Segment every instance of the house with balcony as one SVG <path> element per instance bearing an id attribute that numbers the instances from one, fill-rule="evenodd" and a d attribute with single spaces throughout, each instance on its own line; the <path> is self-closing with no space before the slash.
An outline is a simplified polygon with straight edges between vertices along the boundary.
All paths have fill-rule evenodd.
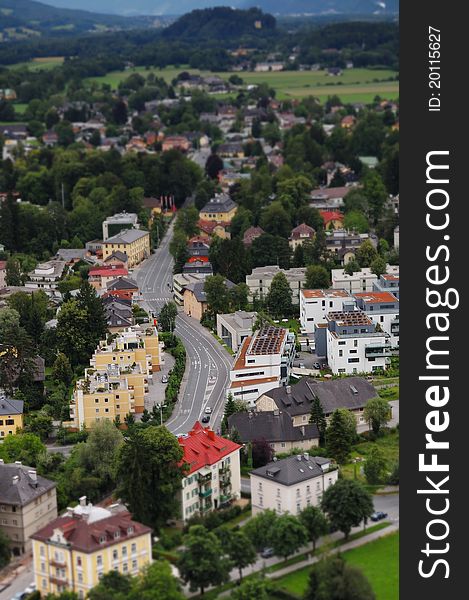
<path id="1" fill-rule="evenodd" d="M 288 513 L 296 515 L 309 506 L 318 506 L 324 492 L 338 480 L 338 469 L 329 458 L 311 456 L 306 452 L 280 460 L 275 460 L 262 467 L 251 471 L 250 476 L 252 511 L 253 516 L 267 509 L 273 510 L 279 515 Z"/>
<path id="2" fill-rule="evenodd" d="M 316 323 L 325 323 L 327 313 L 342 310 L 344 303 L 351 303 L 353 300 L 350 294 L 344 290 L 332 289 L 325 290 L 323 289 L 304 289 L 300 291 L 300 321 L 303 332 L 309 334 L 314 333 Z"/>
<path id="3" fill-rule="evenodd" d="M 394 295 L 399 300 L 399 281 L 400 283 L 399 275 L 399 271 L 397 266 L 397 271 L 390 272 L 381 275 L 377 280 L 373 282 L 373 291 L 378 292 L 388 292 Z"/>
<path id="4" fill-rule="evenodd" d="M 242 343 L 252 332 L 254 324 L 257 318 L 257 313 L 239 310 L 229 314 L 217 314 L 217 334 L 227 346 L 231 348 L 233 352 L 237 352 Z"/>
<path id="5" fill-rule="evenodd" d="M 353 295 L 358 309 L 364 312 L 379 329 L 389 334 L 391 343 L 396 349 L 399 345 L 399 301 L 391 292 L 386 291 L 382 292 L 361 292 Z"/>
<path id="6" fill-rule="evenodd" d="M 67 591 L 75 592 L 80 600 L 86 598 L 90 590 L 98 584 L 103 575 L 113 570 L 117 571 L 122 575 L 136 576 L 143 568 L 152 562 L 152 541 L 150 528 L 132 519 L 131 515 L 122 505 L 114 504 L 106 508 L 86 503 L 86 496 L 82 496 L 77 506 L 67 509 L 65 513 L 39 529 L 32 537 L 33 551 L 33 565 L 36 588 L 42 595 L 57 594 Z"/>
<path id="7" fill-rule="evenodd" d="M 315 344 L 316 352 L 319 357 L 327 357 L 328 364 L 334 374 L 349 374 L 367 373 L 386 370 L 391 362 L 391 357 L 395 351 L 388 333 L 382 331 L 378 331 L 377 326 L 363 311 L 356 310 L 352 311 L 342 311 L 327 313 L 326 322 L 317 324 L 315 330 Z"/>
<path id="8" fill-rule="evenodd" d="M 351 294 L 359 292 L 370 292 L 374 290 L 379 278 L 373 273 L 372 273 L 370 268 L 363 268 L 351 274 L 347 274 L 344 269 L 332 269 L 331 273 L 332 285 L 332 289 L 338 289 L 345 290 Z M 390 275 L 399 276 L 399 266 L 393 265 L 387 265 L 386 270 L 386 275 Z M 394 293 L 392 290 L 385 290 L 380 288 L 375 291 L 390 291 Z"/>
<path id="9" fill-rule="evenodd" d="M 38 264 L 34 270 L 28 274 L 28 280 L 25 284 L 25 288 L 36 290 L 42 290 L 47 293 L 53 293 L 57 290 L 59 282 L 66 273 L 68 269 L 66 266 L 66 262 L 62 260 L 51 260 L 47 262 Z"/>
<path id="10" fill-rule="evenodd" d="M 252 301 L 256 297 L 260 299 L 265 299 L 269 291 L 273 279 L 278 273 L 282 272 L 286 277 L 292 292 L 292 303 L 298 305 L 301 290 L 304 286 L 306 281 L 306 269 L 302 267 L 286 269 L 282 269 L 277 265 L 270 265 L 272 266 L 257 267 L 252 270 L 251 274 L 246 275 L 246 284 L 249 288 L 249 301 Z"/>
<path id="11" fill-rule="evenodd" d="M 178 437 L 179 443 L 183 449 L 184 453 L 181 464 L 187 464 L 187 471 L 183 480 L 180 494 L 181 512 L 181 517 L 184 522 L 196 514 L 204 515 L 211 511 L 228 505 L 232 501 L 240 498 L 241 492 L 240 460 L 239 453 L 241 446 L 229 440 L 219 436 L 209 427 L 204 427 L 197 421 L 188 433 Z"/>
<path id="12" fill-rule="evenodd" d="M 296 354 L 295 337 L 288 329 L 271 326 L 265 326 L 252 335 L 245 338 L 236 355 L 233 367 L 230 372 L 230 384 L 227 390 L 227 395 L 231 394 L 235 399 L 244 400 L 250 407 L 254 407 L 256 399 L 268 390 L 287 384 L 290 376 L 293 363 Z"/>

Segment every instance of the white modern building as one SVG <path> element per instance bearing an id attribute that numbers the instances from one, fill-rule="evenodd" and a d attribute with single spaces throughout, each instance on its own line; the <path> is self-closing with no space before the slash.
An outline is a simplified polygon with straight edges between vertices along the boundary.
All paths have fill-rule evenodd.
<path id="1" fill-rule="evenodd" d="M 373 285 L 379 279 L 376 275 L 372 273 L 370 268 L 363 268 L 349 276 L 344 269 L 332 269 L 332 288 L 344 290 L 351 294 L 359 292 L 368 292 L 373 290 Z M 387 265 L 387 274 L 399 274 L 399 266 Z"/>
<path id="2" fill-rule="evenodd" d="M 173 297 L 175 302 L 180 306 L 184 306 L 184 292 L 187 286 L 194 283 L 203 282 L 209 274 L 207 273 L 178 273 L 173 275 Z"/>
<path id="3" fill-rule="evenodd" d="M 366 373 L 383 370 L 388 367 L 393 350 L 389 334 L 377 330 L 376 326 L 364 312 L 356 310 L 348 312 L 333 312 L 328 314 L 326 318 L 327 322 L 316 325 L 315 336 L 316 350 L 317 356 L 326 356 L 329 366 L 335 375 Z"/>
<path id="4" fill-rule="evenodd" d="M 66 261 L 52 260 L 47 262 L 38 264 L 34 270 L 28 274 L 28 280 L 25 284 L 26 288 L 42 290 L 46 292 L 54 292 L 57 288 L 59 282 L 63 276 L 66 269 Z"/>
<path id="5" fill-rule="evenodd" d="M 102 223 L 103 241 L 105 241 L 109 238 L 119 233 L 124 229 L 139 229 L 137 213 L 128 213 L 124 211 L 109 217 Z"/>
<path id="6" fill-rule="evenodd" d="M 290 513 L 294 515 L 298 514 L 308 506 L 318 506 L 324 492 L 337 481 L 338 475 L 337 467 L 331 464 L 331 459 L 311 456 L 307 453 L 297 455 L 271 462 L 264 466 L 254 470 L 250 475 L 252 512 L 253 516 L 267 509 L 274 510 L 278 514 Z"/>
<path id="7" fill-rule="evenodd" d="M 252 274 L 246 275 L 246 283 L 249 288 L 249 300 L 252 301 L 254 297 L 261 299 L 265 299 L 270 289 L 273 278 L 280 272 L 284 273 L 292 291 L 292 304 L 299 304 L 300 291 L 304 286 L 306 281 L 305 268 L 300 268 L 282 269 L 276 265 L 271 266 L 258 267 L 252 270 Z"/>
<path id="8" fill-rule="evenodd" d="M 178 436 L 178 442 L 185 452 L 181 463 L 189 464 L 189 471 L 182 481 L 181 498 L 181 517 L 184 522 L 196 514 L 204 515 L 208 512 L 227 505 L 233 500 L 239 499 L 241 495 L 241 481 L 239 453 L 241 446 L 229 440 L 216 435 L 214 431 L 196 422 L 187 435 Z"/>
<path id="9" fill-rule="evenodd" d="M 399 301 L 394 295 L 389 292 L 362 292 L 354 295 L 358 309 L 364 312 L 370 319 L 380 329 L 390 335 L 390 340 L 392 345 L 397 347 L 399 344 Z"/>
<path id="10" fill-rule="evenodd" d="M 248 312 L 240 310 L 230 314 L 217 314 L 217 334 L 219 338 L 231 348 L 236 353 L 245 338 L 252 334 L 253 327 L 257 317 L 257 312 Z"/>
<path id="11" fill-rule="evenodd" d="M 325 323 L 327 313 L 343 310 L 344 303 L 353 303 L 353 299 L 349 293 L 344 290 L 332 289 L 325 290 L 321 289 L 315 289 L 311 290 L 301 290 L 300 295 L 300 320 L 303 333 L 314 333 L 316 323 Z"/>
<path id="12" fill-rule="evenodd" d="M 268 390 L 287 384 L 295 355 L 295 336 L 286 329 L 272 326 L 266 326 L 244 340 L 236 356 L 234 364 L 230 372 L 230 384 L 227 390 L 227 394 L 232 394 L 234 398 L 243 400 L 254 408 L 256 399 Z"/>

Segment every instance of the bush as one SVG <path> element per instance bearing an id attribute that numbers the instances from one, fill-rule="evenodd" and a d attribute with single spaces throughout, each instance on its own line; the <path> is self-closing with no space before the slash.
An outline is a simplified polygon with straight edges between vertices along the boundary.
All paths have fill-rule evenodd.
<path id="1" fill-rule="evenodd" d="M 159 540 L 159 545 L 161 545 L 163 549 L 168 551 L 174 549 L 182 544 L 183 538 L 182 531 L 178 530 L 172 531 L 164 531 L 160 533 Z"/>
<path id="2" fill-rule="evenodd" d="M 229 508 L 210 512 L 205 516 L 195 515 L 188 520 L 183 531 L 187 532 L 192 525 L 202 525 L 210 531 L 233 519 L 241 514 L 243 510 L 240 506 L 236 505 Z"/>

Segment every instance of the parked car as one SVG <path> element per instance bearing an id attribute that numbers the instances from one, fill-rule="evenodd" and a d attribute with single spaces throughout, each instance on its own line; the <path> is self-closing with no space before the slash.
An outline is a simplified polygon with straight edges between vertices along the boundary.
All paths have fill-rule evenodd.
<path id="1" fill-rule="evenodd" d="M 208 423 L 210 420 L 210 415 L 206 415 L 201 419 L 202 423 Z"/>
<path id="2" fill-rule="evenodd" d="M 264 548 L 261 553 L 261 557 L 264 558 L 269 558 L 273 556 L 274 556 L 274 552 L 273 548 L 267 547 L 269 548 Z"/>
<path id="3" fill-rule="evenodd" d="M 376 511 L 378 512 L 375 512 L 371 515 L 370 519 L 375 522 L 386 518 L 388 515 L 387 513 L 380 511 Z"/>
<path id="4" fill-rule="evenodd" d="M 162 384 L 163 383 L 167 383 L 168 381 L 168 377 L 167 375 L 163 375 L 161 379 Z"/>
<path id="5" fill-rule="evenodd" d="M 205 414 L 211 414 L 212 412 L 212 411 L 211 407 L 206 407 L 205 410 Z"/>
<path id="6" fill-rule="evenodd" d="M 302 361 L 300 364 L 299 362 L 299 368 L 301 369 L 305 369 L 305 365 Z"/>
<path id="7" fill-rule="evenodd" d="M 316 362 L 317 363 L 314 363 L 313 367 L 318 370 L 322 369 L 321 368 L 321 367 L 320 363 Z"/>

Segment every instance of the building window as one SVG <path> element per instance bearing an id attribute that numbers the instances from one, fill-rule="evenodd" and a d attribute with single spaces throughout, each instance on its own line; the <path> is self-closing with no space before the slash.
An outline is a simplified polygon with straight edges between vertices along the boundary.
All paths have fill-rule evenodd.
<path id="1" fill-rule="evenodd" d="M 77 556 L 77 566 L 80 567 L 82 566 L 82 558 L 79 556 Z"/>
<path id="2" fill-rule="evenodd" d="M 83 582 L 83 575 L 80 571 L 78 574 L 78 582 L 81 583 Z"/>
<path id="3" fill-rule="evenodd" d="M 125 557 L 127 556 L 127 547 L 125 546 L 123 547 L 122 548 L 122 556 Z"/>
<path id="4" fill-rule="evenodd" d="M 296 505 L 297 513 L 300 513 L 301 511 L 301 504 L 299 501 Z"/>
<path id="5" fill-rule="evenodd" d="M 42 588 L 45 589 L 47 588 L 47 581 L 46 579 L 42 579 Z"/>
<path id="6" fill-rule="evenodd" d="M 258 487 L 259 490 L 262 491 L 262 482 L 259 482 Z"/>
<path id="7" fill-rule="evenodd" d="M 131 546 L 131 551 L 132 553 L 136 553 L 136 545 L 134 542 Z"/>
<path id="8" fill-rule="evenodd" d="M 132 568 L 133 570 L 137 569 L 137 560 L 133 560 L 132 563 Z"/>
<path id="9" fill-rule="evenodd" d="M 259 505 L 262 506 L 263 506 L 263 497 L 261 496 L 259 496 Z"/>
<path id="10" fill-rule="evenodd" d="M 43 545 L 41 545 L 40 548 L 40 556 L 43 556 L 41 557 L 45 556 L 45 549 Z"/>
<path id="11" fill-rule="evenodd" d="M 103 556 L 99 555 L 97 557 L 97 566 L 102 566 L 103 562 L 102 564 L 102 557 Z"/>
<path id="12" fill-rule="evenodd" d="M 120 531 L 116 531 L 114 534 L 114 539 L 119 539 L 120 537 Z"/>
<path id="13" fill-rule="evenodd" d="M 113 552 L 113 560 L 117 560 L 118 558 L 118 552 L 119 551 L 115 550 Z"/>
<path id="14" fill-rule="evenodd" d="M 128 565 L 129 564 L 125 563 L 123 565 L 123 573 L 127 573 L 128 571 Z"/>
<path id="15" fill-rule="evenodd" d="M 44 562 L 41 562 L 41 572 L 45 573 L 46 571 L 46 566 Z"/>

